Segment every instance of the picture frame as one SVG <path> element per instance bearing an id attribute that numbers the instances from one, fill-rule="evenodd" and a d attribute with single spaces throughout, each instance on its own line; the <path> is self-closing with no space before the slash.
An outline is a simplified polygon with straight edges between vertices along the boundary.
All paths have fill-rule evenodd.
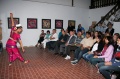
<path id="1" fill-rule="evenodd" d="M 37 19 L 35 18 L 27 18 L 27 29 L 37 29 Z"/>
<path id="2" fill-rule="evenodd" d="M 55 22 L 55 29 L 63 29 L 63 20 L 60 20 L 56 19 Z"/>
<path id="3" fill-rule="evenodd" d="M 11 29 L 12 25 L 12 23 L 10 17 L 8 17 L 8 29 Z M 17 23 L 18 25 L 20 21 L 19 18 L 13 18 L 15 26 Z"/>
<path id="4" fill-rule="evenodd" d="M 68 20 L 68 26 L 72 25 L 70 26 L 74 27 L 75 30 L 75 26 L 76 22 L 75 20 Z"/>
<path id="5" fill-rule="evenodd" d="M 51 29 L 51 19 L 42 19 L 42 29 Z"/>

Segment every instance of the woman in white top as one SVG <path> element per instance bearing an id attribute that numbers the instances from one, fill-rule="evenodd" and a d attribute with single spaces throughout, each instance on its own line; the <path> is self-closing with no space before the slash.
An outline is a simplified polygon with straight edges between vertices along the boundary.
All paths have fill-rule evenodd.
<path id="1" fill-rule="evenodd" d="M 94 52 L 93 54 L 94 51 L 101 52 L 104 46 L 103 40 L 101 35 L 98 35 L 96 39 L 96 41 L 91 48 L 89 52 L 84 54 L 83 57 L 86 61 L 90 61 L 90 58 L 94 56 Z"/>

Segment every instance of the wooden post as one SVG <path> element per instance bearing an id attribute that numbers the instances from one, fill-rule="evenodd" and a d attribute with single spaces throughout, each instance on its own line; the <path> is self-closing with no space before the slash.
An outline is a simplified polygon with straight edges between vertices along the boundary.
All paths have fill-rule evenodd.
<path id="1" fill-rule="evenodd" d="M 2 40 L 2 29 L 1 25 L 2 23 L 0 19 L 0 40 Z"/>
<path id="2" fill-rule="evenodd" d="M 72 8 L 74 5 L 74 0 L 72 0 Z"/>

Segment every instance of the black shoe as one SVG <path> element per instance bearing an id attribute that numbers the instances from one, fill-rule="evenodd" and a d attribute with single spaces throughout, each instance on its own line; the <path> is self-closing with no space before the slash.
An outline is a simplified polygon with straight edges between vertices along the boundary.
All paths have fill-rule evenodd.
<path id="1" fill-rule="evenodd" d="M 59 53 L 54 53 L 54 55 L 57 55 Z"/>
<path id="2" fill-rule="evenodd" d="M 58 54 L 62 56 L 64 54 L 62 53 Z"/>
<path id="3" fill-rule="evenodd" d="M 66 57 L 68 55 L 63 54 L 62 57 Z"/>

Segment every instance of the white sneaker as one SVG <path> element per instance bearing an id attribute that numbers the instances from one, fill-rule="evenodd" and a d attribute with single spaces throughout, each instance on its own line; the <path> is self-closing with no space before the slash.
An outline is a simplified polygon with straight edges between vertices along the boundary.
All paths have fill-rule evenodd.
<path id="1" fill-rule="evenodd" d="M 76 59 L 72 61 L 71 62 L 71 63 L 78 62 L 78 60 Z"/>
<path id="2" fill-rule="evenodd" d="M 112 75 L 111 78 L 112 79 L 116 79 L 118 77 L 116 75 Z"/>
<path id="3" fill-rule="evenodd" d="M 71 57 L 67 55 L 65 58 L 67 60 L 69 60 Z"/>

